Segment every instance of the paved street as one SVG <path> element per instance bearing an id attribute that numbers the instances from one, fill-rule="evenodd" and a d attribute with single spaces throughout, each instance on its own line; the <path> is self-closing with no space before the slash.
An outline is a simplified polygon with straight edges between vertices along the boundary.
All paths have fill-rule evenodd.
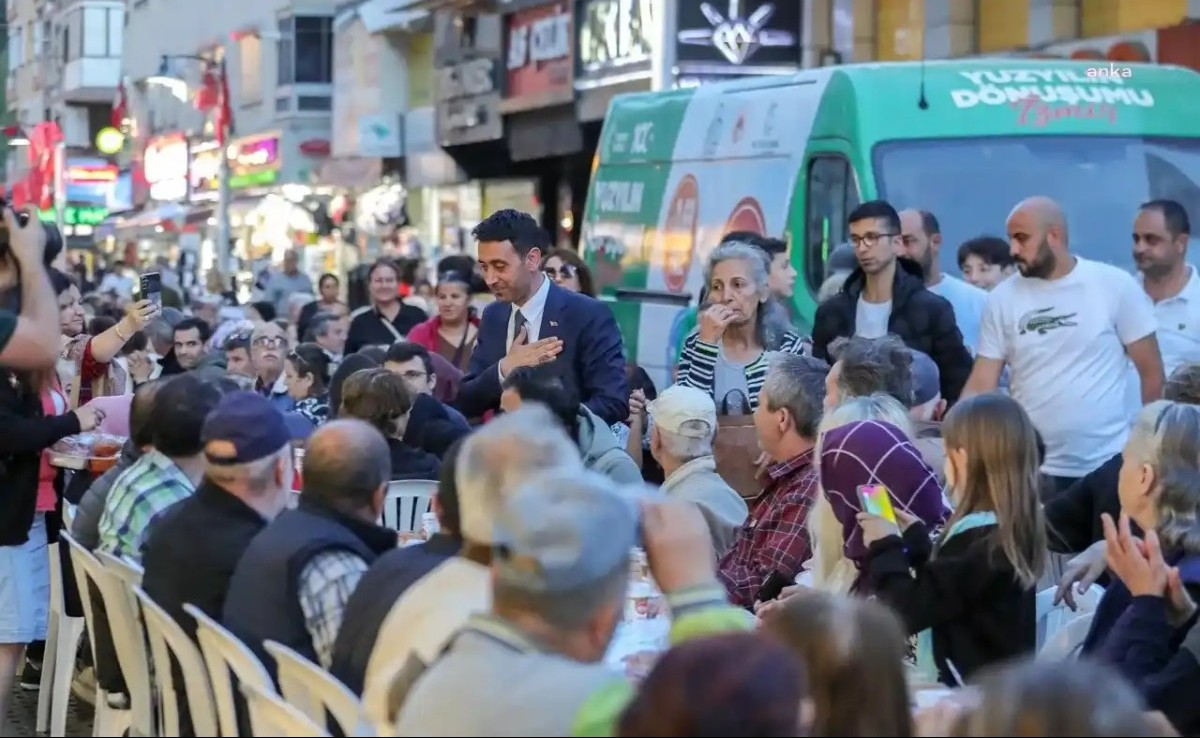
<path id="1" fill-rule="evenodd" d="M 20 738 L 32 737 L 38 735 L 35 731 L 38 692 L 17 689 L 11 703 L 8 718 L 8 726 L 16 731 L 6 734 Z M 73 698 L 67 713 L 66 736 L 71 737 L 92 736 L 92 707 Z"/>

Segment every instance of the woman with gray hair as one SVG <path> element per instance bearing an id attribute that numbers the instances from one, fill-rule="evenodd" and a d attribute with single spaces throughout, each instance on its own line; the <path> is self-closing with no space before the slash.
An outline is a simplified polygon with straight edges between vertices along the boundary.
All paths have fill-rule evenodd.
<path id="1" fill-rule="evenodd" d="M 1082 651 L 1116 666 L 1139 689 L 1151 709 L 1162 711 L 1183 735 L 1193 735 L 1200 727 L 1200 713 L 1193 698 L 1200 687 L 1200 629 L 1195 602 L 1200 601 L 1200 407 L 1160 400 L 1145 407 L 1138 416 L 1124 450 L 1118 486 L 1121 509 L 1119 524 L 1107 514 L 1103 515 L 1108 566 L 1115 576 L 1098 606 Z M 1144 540 L 1136 538 L 1133 525 L 1144 532 Z"/>
<path id="2" fill-rule="evenodd" d="M 795 354 L 808 354 L 809 343 L 791 330 L 784 316 L 781 321 L 772 308 L 768 278 L 768 261 L 760 248 L 738 241 L 729 241 L 718 246 L 710 255 L 706 269 L 707 306 L 700 313 L 697 330 L 686 338 L 679 364 L 677 384 L 698 388 L 713 397 L 720 414 L 740 414 L 755 409 L 767 370 L 767 352 L 778 351 Z"/>

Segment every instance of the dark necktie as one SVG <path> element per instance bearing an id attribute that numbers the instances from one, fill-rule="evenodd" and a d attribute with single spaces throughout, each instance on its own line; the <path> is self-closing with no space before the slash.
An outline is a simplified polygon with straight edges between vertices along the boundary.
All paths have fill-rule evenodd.
<path id="1" fill-rule="evenodd" d="M 515 314 L 513 322 L 513 329 L 512 340 L 510 346 L 516 343 L 521 330 L 527 325 L 527 320 L 523 313 L 518 309 Z M 528 342 L 528 336 L 525 342 Z"/>

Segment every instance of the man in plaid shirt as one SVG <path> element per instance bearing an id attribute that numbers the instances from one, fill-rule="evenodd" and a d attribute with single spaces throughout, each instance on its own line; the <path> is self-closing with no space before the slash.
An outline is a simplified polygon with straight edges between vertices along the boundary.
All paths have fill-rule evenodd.
<path id="1" fill-rule="evenodd" d="M 120 475 L 111 487 L 99 525 L 99 550 L 140 563 L 143 542 L 150 525 L 171 506 L 192 495 L 206 467 L 201 439 L 204 420 L 219 402 L 223 394 L 217 385 L 200 379 L 192 374 L 181 374 L 168 379 L 156 390 L 150 415 L 153 447 Z"/>
<path id="2" fill-rule="evenodd" d="M 772 461 L 766 472 L 769 481 L 763 492 L 751 502 L 750 513 L 731 547 L 720 560 L 718 574 L 733 603 L 751 609 L 765 581 L 775 571 L 791 582 L 802 570 L 802 565 L 812 556 L 807 527 L 808 514 L 819 494 L 818 477 L 813 453 L 823 406 L 828 366 L 820 359 L 792 354 L 776 354 L 771 360 L 754 416 L 759 445 Z"/>

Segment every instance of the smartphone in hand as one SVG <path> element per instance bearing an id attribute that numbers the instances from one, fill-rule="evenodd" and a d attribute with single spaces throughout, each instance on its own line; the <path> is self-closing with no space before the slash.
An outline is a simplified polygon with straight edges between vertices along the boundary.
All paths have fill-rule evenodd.
<path id="1" fill-rule="evenodd" d="M 777 571 L 773 571 L 765 580 L 756 597 L 756 602 L 768 602 L 777 599 L 784 588 L 794 583 L 793 581 Z"/>
<path id="2" fill-rule="evenodd" d="M 139 288 L 140 298 L 144 300 L 149 300 L 155 304 L 158 308 L 162 308 L 162 287 L 161 274 L 158 272 L 147 272 L 140 276 Z"/>
<path id="3" fill-rule="evenodd" d="M 862 504 L 863 512 L 883 518 L 893 523 L 898 523 L 891 501 L 889 491 L 885 485 L 873 484 L 875 485 L 860 485 L 857 489 Z"/>

